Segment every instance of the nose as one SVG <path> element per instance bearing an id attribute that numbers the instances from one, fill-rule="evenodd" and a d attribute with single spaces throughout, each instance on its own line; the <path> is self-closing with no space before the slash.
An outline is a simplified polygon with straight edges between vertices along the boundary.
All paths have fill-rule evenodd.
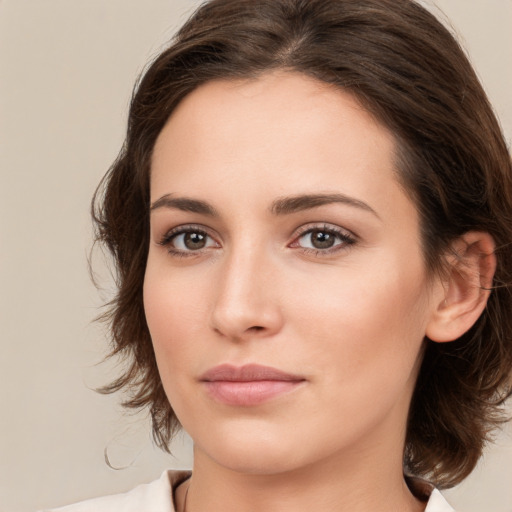
<path id="1" fill-rule="evenodd" d="M 283 317 L 280 305 L 278 283 L 276 277 L 276 270 L 268 258 L 255 250 L 253 243 L 251 248 L 233 254 L 222 262 L 219 274 L 218 286 L 212 313 L 211 321 L 213 329 L 218 333 L 234 341 L 240 341 L 254 337 L 262 338 L 271 336 L 279 332 L 283 324 Z"/>

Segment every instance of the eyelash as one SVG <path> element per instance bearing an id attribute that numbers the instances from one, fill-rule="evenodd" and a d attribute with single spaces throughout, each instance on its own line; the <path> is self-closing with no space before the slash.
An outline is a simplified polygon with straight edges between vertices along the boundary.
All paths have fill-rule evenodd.
<path id="1" fill-rule="evenodd" d="M 357 242 L 356 236 L 349 232 L 336 226 L 324 224 L 322 225 L 307 225 L 299 228 L 299 232 L 295 237 L 293 242 L 288 246 L 301 248 L 304 253 L 315 256 L 326 257 L 338 252 L 346 250 Z M 317 232 L 332 235 L 340 241 L 331 247 L 324 249 L 302 247 L 298 245 L 299 241 L 305 236 Z"/>
<path id="2" fill-rule="evenodd" d="M 158 243 L 162 246 L 166 247 L 168 251 L 172 256 L 181 257 L 192 257 L 200 254 L 203 250 L 189 250 L 187 251 L 173 247 L 172 243 L 179 235 L 194 234 L 198 234 L 208 238 L 214 240 L 212 236 L 208 234 L 206 230 L 200 226 L 192 225 L 184 225 L 172 229 L 164 234 L 162 238 Z"/>
<path id="3" fill-rule="evenodd" d="M 289 247 L 301 249 L 303 253 L 321 257 L 331 255 L 340 251 L 347 250 L 349 247 L 357 242 L 357 238 L 351 233 L 336 226 L 324 224 L 322 225 L 309 225 L 300 228 L 294 239 L 288 246 Z M 166 233 L 158 243 L 162 246 L 166 247 L 168 251 L 172 256 L 184 258 L 197 256 L 210 247 L 194 250 L 190 249 L 188 250 L 178 249 L 171 244 L 179 235 L 196 234 L 206 237 L 211 240 L 215 240 L 205 229 L 200 226 L 192 225 L 184 225 L 172 229 Z M 305 236 L 315 232 L 324 233 L 328 235 L 333 235 L 339 242 L 331 247 L 323 249 L 303 247 L 299 246 L 299 241 Z M 217 242 L 214 243 L 219 246 Z"/>

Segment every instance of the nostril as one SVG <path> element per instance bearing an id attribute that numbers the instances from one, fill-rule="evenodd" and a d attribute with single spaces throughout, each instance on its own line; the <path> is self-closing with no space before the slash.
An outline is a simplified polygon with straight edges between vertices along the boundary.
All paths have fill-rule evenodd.
<path id="1" fill-rule="evenodd" d="M 212 308 L 210 322 L 211 327 L 220 335 L 229 339 L 236 340 L 240 340 L 253 337 L 259 338 L 273 335 L 281 328 L 283 320 L 279 306 L 272 301 L 255 299 L 252 295 L 247 296 L 247 293 L 242 299 L 236 294 L 231 295 L 227 294 L 219 298 Z"/>

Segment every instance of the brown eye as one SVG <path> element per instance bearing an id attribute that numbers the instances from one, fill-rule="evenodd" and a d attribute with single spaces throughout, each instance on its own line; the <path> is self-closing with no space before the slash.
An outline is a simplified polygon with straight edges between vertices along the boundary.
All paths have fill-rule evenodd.
<path id="1" fill-rule="evenodd" d="M 307 251 L 315 251 L 319 254 L 323 253 L 328 254 L 339 249 L 341 250 L 347 246 L 354 244 L 356 241 L 353 235 L 338 228 L 317 227 L 306 231 L 290 246 L 295 247 L 299 247 Z"/>
<path id="2" fill-rule="evenodd" d="M 190 250 L 196 250 L 204 248 L 207 240 L 207 236 L 202 233 L 192 232 L 190 233 L 185 233 L 183 238 L 183 242 L 186 248 Z"/>
<path id="3" fill-rule="evenodd" d="M 217 245 L 215 241 L 206 233 L 198 230 L 188 230 L 177 233 L 169 237 L 162 245 L 167 245 L 180 252 L 184 253 L 198 251 L 211 247 L 216 247 Z"/>
<path id="4" fill-rule="evenodd" d="M 310 242 L 313 247 L 317 249 L 327 249 L 331 247 L 335 244 L 336 239 L 336 235 L 332 233 L 320 230 L 315 230 L 310 233 Z"/>

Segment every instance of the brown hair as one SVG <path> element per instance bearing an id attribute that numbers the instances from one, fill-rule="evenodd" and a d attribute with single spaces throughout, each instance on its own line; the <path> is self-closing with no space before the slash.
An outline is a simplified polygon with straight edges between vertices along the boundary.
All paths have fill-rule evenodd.
<path id="1" fill-rule="evenodd" d="M 142 291 L 149 240 L 149 184 L 151 156 L 155 140 L 178 103 L 197 86 L 214 79 L 249 78 L 273 69 L 291 69 L 351 92 L 375 117 L 395 134 L 398 145 L 398 175 L 416 203 L 420 216 L 425 258 L 430 271 L 440 270 L 441 255 L 455 238 L 470 230 L 486 231 L 494 237 L 498 262 L 493 289 L 485 311 L 470 331 L 454 342 L 441 344 L 425 340 L 425 354 L 410 409 L 404 457 L 405 471 L 428 478 L 443 488 L 459 482 L 473 469 L 492 430 L 500 421 L 504 399 L 511 394 L 512 342 L 512 250 L 512 173 L 510 157 L 496 118 L 470 63 L 450 33 L 426 10 L 411 0 L 213 0 L 200 7 L 171 43 L 146 70 L 132 98 L 126 143 L 96 193 L 93 212 L 98 238 L 112 252 L 117 270 L 118 292 L 106 316 L 111 323 L 113 354 L 125 355 L 128 363 L 124 373 L 103 391 L 111 392 L 125 388 L 131 393 L 123 404 L 130 408 L 150 408 L 155 440 L 164 450 L 179 424 L 164 393 L 158 372 L 143 307 Z"/>

